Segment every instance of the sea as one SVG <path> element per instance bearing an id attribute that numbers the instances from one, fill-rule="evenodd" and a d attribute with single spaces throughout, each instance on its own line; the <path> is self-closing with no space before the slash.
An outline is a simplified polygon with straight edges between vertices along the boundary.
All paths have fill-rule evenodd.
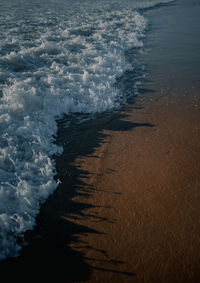
<path id="1" fill-rule="evenodd" d="M 58 187 L 59 181 L 55 179 L 56 172 L 55 165 L 55 156 L 62 154 L 62 147 L 56 144 L 56 136 L 58 128 L 57 120 L 65 118 L 67 128 L 73 116 L 87 114 L 88 119 L 97 113 L 118 109 L 128 102 L 131 97 L 138 94 L 138 88 L 146 71 L 137 59 L 137 54 L 145 50 L 144 40 L 151 27 L 151 19 L 148 11 L 165 5 L 172 0 L 31 0 L 1 0 L 0 5 L 0 260 L 18 256 L 24 244 L 23 236 L 26 231 L 33 229 L 41 206 L 49 196 Z M 128 77 L 131 72 L 131 83 L 121 79 L 124 75 Z"/>

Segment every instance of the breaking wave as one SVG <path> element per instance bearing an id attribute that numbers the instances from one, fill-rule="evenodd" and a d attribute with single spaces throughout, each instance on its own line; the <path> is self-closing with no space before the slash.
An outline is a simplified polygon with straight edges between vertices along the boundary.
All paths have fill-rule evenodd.
<path id="1" fill-rule="evenodd" d="M 54 140 L 57 130 L 56 119 L 61 118 L 63 114 L 82 113 L 94 113 L 116 108 L 125 103 L 128 95 L 133 95 L 137 88 L 137 84 L 133 81 L 133 86 L 126 95 L 116 85 L 116 78 L 121 76 L 127 70 L 132 70 L 137 67 L 126 59 L 125 52 L 131 48 L 141 48 L 147 21 L 138 8 L 147 8 L 163 1 L 125 1 L 119 4 L 120 1 L 81 1 L 81 6 L 79 1 L 47 1 L 33 1 L 29 4 L 24 1 L 3 1 L 0 5 L 1 10 L 0 21 L 2 32 L 0 38 L 0 158 L 0 259 L 18 255 L 21 245 L 19 239 L 23 238 L 23 232 L 33 228 L 40 206 L 55 189 L 58 185 L 54 179 L 55 171 L 55 165 L 52 156 L 62 153 L 62 148 L 56 145 Z"/>

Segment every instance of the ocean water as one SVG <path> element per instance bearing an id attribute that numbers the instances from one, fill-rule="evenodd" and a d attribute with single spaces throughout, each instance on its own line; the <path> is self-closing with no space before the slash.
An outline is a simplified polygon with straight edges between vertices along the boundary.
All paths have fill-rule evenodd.
<path id="1" fill-rule="evenodd" d="M 55 173 L 55 164 L 53 156 L 62 153 L 62 148 L 55 144 L 55 138 L 57 130 L 56 120 L 62 118 L 64 114 L 86 113 L 91 114 L 117 108 L 127 102 L 128 97 L 137 93 L 137 86 L 140 82 L 141 72 L 137 74 L 137 70 L 142 68 L 134 55 L 143 48 L 143 39 L 148 31 L 148 20 L 147 11 L 171 0 L 97 0 L 34 0 L 30 1 L 22 0 L 1 0 L 0 5 L 0 147 L 0 260 L 18 255 L 23 243 L 23 232 L 33 228 L 41 205 L 56 188 L 59 184 L 54 179 Z M 126 71 L 134 71 L 135 79 L 130 88 L 125 91 L 122 85 L 117 83 Z M 131 61 L 125 54 L 131 50 Z"/>

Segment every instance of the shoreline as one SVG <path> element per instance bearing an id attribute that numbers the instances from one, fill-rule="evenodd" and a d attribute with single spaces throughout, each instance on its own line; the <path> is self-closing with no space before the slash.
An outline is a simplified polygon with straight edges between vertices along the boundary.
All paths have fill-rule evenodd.
<path id="1" fill-rule="evenodd" d="M 25 271 L 31 274 L 33 280 L 55 280 L 62 282 L 200 282 L 200 260 L 198 252 L 200 248 L 199 221 L 200 153 L 199 141 L 200 135 L 200 86 L 197 77 L 191 72 L 189 77 L 183 66 L 181 76 L 179 68 L 173 72 L 173 76 L 165 76 L 167 70 L 172 70 L 176 53 L 172 56 L 164 56 L 154 40 L 161 37 L 160 46 L 165 46 L 168 39 L 174 37 L 170 33 L 161 36 L 162 30 L 155 29 L 148 34 L 149 46 L 155 48 L 151 54 L 141 54 L 141 58 L 147 66 L 150 73 L 147 79 L 140 87 L 139 95 L 134 102 L 117 111 L 100 114 L 96 118 L 79 125 L 71 126 L 70 129 L 59 127 L 58 142 L 64 144 L 64 153 L 56 159 L 57 176 L 62 182 L 59 187 L 41 208 L 35 230 L 25 235 L 30 244 L 23 249 L 20 258 L 6 260 L 0 264 L 2 273 L 3 283 L 18 279 L 22 282 L 27 282 Z M 158 28 L 164 15 L 174 10 L 170 6 L 161 10 L 161 15 L 153 21 L 153 25 Z M 173 19 L 177 9 L 175 5 L 174 14 L 169 17 Z"/>

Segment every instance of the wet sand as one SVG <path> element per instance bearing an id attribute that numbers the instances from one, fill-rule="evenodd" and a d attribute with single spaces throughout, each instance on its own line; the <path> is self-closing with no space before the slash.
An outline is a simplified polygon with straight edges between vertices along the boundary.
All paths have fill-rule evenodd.
<path id="1" fill-rule="evenodd" d="M 124 121 L 135 124 L 144 124 L 127 131 L 104 131 L 109 137 L 91 156 L 77 159 L 76 164 L 80 169 L 89 173 L 79 178 L 85 185 L 80 187 L 80 192 L 84 195 L 77 196 L 74 201 L 80 203 L 86 203 L 94 207 L 83 210 L 83 214 L 76 220 L 73 212 L 65 218 L 73 217 L 75 223 L 83 225 L 99 233 L 78 234 L 78 241 L 70 246 L 74 249 L 80 251 L 92 269 L 92 273 L 89 282 L 199 282 L 200 261 L 199 260 L 200 240 L 199 236 L 200 182 L 199 172 L 200 168 L 200 150 L 199 146 L 200 130 L 200 123 L 199 110 L 187 100 L 181 99 L 182 105 L 176 97 L 171 104 L 167 95 L 155 101 L 155 94 L 151 103 L 142 101 L 143 109 L 125 110 L 127 116 Z M 152 126 L 144 126 L 148 121 Z"/>
<path id="2" fill-rule="evenodd" d="M 88 173 L 78 176 L 81 183 L 79 190 L 80 194 L 73 199 L 74 202 L 88 204 L 88 208 L 84 209 L 78 219 L 74 213 L 66 215 L 66 220 L 73 219 L 74 223 L 88 227 L 97 233 L 83 233 L 77 234 L 77 242 L 69 244 L 73 249 L 81 252 L 91 271 L 87 282 L 200 282 L 200 224 L 199 220 L 200 202 L 200 92 L 200 59 L 198 51 L 200 46 L 197 36 L 200 24 L 197 16 L 200 9 L 196 2 L 182 1 L 159 11 L 151 12 L 157 14 L 152 23 L 152 29 L 146 41 L 148 52 L 140 56 L 146 66 L 149 73 L 140 88 L 140 94 L 134 103 L 124 108 L 116 119 L 104 124 L 101 133 L 105 136 L 93 153 L 87 156 L 76 157 L 74 164 L 80 170 Z"/>
<path id="3" fill-rule="evenodd" d="M 200 224 L 199 220 L 200 202 L 200 102 L 199 59 L 190 51 L 198 48 L 194 37 L 196 25 L 194 25 L 195 16 L 188 29 L 193 40 L 187 47 L 187 35 L 178 37 L 172 23 L 184 21 L 184 12 L 191 13 L 199 7 L 198 3 L 192 0 L 189 5 L 187 1 L 181 1 L 177 4 L 160 9 L 160 16 L 155 18 L 152 23 L 152 28 L 146 40 L 148 52 L 140 55 L 149 73 L 140 87 L 140 95 L 126 107 L 113 113 L 104 113 L 91 120 L 78 125 L 73 125 L 69 128 L 64 128 L 61 120 L 57 139 L 64 147 L 63 155 L 56 159 L 58 176 L 62 183 L 41 209 L 34 232 L 27 233 L 25 237 L 30 243 L 22 252 L 19 258 L 8 260 L 0 264 L 2 283 L 16 281 L 27 282 L 27 271 L 32 280 L 52 280 L 59 282 L 200 282 Z M 186 48 L 178 49 L 181 44 Z M 167 16 L 170 24 L 166 25 Z M 164 47 L 169 51 L 167 55 Z M 177 23 L 176 28 L 181 28 Z"/>

